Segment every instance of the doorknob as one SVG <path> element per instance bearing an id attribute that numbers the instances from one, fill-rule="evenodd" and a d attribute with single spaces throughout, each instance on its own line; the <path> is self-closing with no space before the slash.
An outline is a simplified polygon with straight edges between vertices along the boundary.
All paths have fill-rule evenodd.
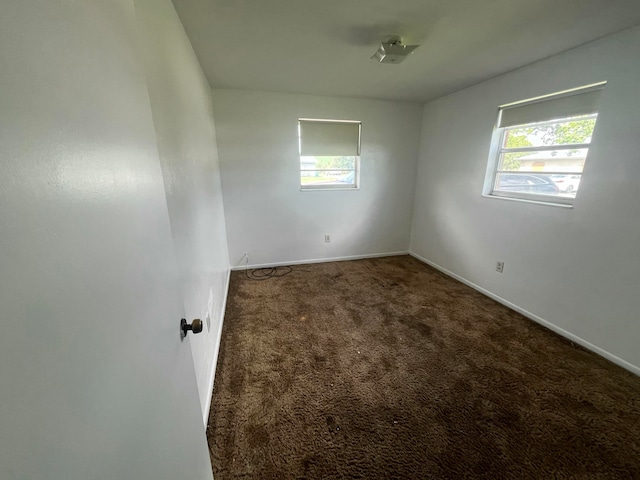
<path id="1" fill-rule="evenodd" d="M 191 324 L 187 323 L 186 319 L 182 318 L 180 324 L 181 330 L 181 334 L 182 338 L 186 337 L 188 331 L 192 331 L 195 334 L 202 332 L 203 328 L 202 321 L 199 319 L 194 319 Z"/>

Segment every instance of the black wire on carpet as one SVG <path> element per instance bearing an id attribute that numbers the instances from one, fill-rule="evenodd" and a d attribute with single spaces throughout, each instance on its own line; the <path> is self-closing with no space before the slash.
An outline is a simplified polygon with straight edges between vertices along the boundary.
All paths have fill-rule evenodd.
<path id="1" fill-rule="evenodd" d="M 292 272 L 293 268 L 289 266 L 280 266 L 260 268 L 254 269 L 250 271 L 248 268 L 248 256 L 246 262 L 245 274 L 248 279 L 261 281 L 284 276 Z"/>

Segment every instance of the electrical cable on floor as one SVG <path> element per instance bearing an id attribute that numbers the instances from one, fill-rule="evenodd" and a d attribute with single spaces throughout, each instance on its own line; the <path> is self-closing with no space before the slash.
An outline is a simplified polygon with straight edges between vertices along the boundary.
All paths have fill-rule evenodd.
<path id="1" fill-rule="evenodd" d="M 248 255 L 245 254 L 245 274 L 248 279 L 253 280 L 258 280 L 258 281 L 285 276 L 293 271 L 292 267 L 288 266 L 280 266 L 260 268 L 254 269 L 249 272 L 248 265 Z"/>

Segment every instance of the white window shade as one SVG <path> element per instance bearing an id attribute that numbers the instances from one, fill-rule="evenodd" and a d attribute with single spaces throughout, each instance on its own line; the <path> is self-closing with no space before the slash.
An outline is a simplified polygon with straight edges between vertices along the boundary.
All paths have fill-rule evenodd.
<path id="1" fill-rule="evenodd" d="M 360 122 L 340 122 L 300 120 L 300 152 L 301 156 L 358 156 L 360 147 Z"/>
<path id="2" fill-rule="evenodd" d="M 501 128 L 543 122 L 561 118 L 566 118 L 597 113 L 603 86 L 599 86 L 585 91 L 544 98 L 502 107 L 499 126 Z"/>

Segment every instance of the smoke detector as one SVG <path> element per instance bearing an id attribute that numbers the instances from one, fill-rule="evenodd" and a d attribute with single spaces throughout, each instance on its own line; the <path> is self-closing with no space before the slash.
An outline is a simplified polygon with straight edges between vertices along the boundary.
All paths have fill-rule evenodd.
<path id="1" fill-rule="evenodd" d="M 400 63 L 420 45 L 403 45 L 400 36 L 391 36 L 386 42 L 382 42 L 377 50 L 371 58 L 376 60 L 380 63 Z"/>

